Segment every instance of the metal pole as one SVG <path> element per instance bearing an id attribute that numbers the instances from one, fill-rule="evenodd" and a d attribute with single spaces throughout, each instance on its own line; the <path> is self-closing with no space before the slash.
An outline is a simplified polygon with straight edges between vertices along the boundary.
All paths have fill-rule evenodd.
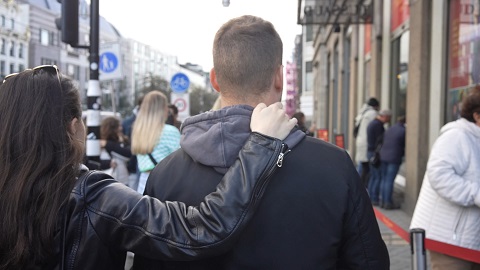
<path id="1" fill-rule="evenodd" d="M 412 258 L 412 270 L 426 270 L 427 268 L 426 260 L 425 239 L 425 230 L 418 228 L 414 228 L 410 230 L 410 242 Z"/>
<path id="2" fill-rule="evenodd" d="M 90 25 L 90 47 L 89 45 L 90 76 L 87 93 L 87 104 L 88 108 L 87 117 L 87 127 L 88 131 L 86 147 L 86 153 L 90 169 L 98 169 L 100 165 L 100 124 L 101 119 L 100 115 L 101 105 L 101 91 L 99 81 L 99 0 L 91 0 Z"/>

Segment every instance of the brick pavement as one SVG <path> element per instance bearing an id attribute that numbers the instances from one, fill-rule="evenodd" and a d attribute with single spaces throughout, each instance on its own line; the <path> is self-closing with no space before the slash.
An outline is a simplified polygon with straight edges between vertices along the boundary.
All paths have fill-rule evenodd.
<path id="1" fill-rule="evenodd" d="M 399 236 L 392 230 L 388 227 L 381 221 L 377 219 L 382 236 L 387 246 L 389 252 L 391 265 L 390 266 L 390 270 L 412 270 L 411 259 L 412 261 L 410 246 L 411 245 Z M 385 210 L 378 207 L 374 207 L 396 224 L 408 232 L 411 219 L 411 216 L 406 213 L 401 209 L 391 210 Z M 427 255 L 427 269 L 430 269 L 429 265 L 428 254 Z"/>

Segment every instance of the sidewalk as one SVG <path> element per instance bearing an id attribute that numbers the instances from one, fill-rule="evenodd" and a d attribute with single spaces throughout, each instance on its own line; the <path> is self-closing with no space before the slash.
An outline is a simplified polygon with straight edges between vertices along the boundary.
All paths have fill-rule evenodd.
<path id="1" fill-rule="evenodd" d="M 377 218 L 377 221 L 383 238 L 387 246 L 389 252 L 391 265 L 390 270 L 412 270 L 412 259 L 410 247 L 410 244 L 402 238 L 396 233 L 384 224 L 381 220 Z M 379 207 L 373 207 L 379 211 L 394 223 L 401 227 L 406 231 L 409 232 L 409 228 L 411 217 L 401 209 L 393 210 L 386 210 Z M 429 266 L 428 252 L 427 255 L 427 269 L 430 269 Z"/>

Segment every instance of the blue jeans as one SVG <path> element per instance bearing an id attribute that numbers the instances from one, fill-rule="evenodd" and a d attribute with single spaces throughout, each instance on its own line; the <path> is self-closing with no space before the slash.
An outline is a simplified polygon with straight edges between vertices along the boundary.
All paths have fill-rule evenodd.
<path id="1" fill-rule="evenodd" d="M 375 167 L 370 164 L 369 166 L 370 172 L 370 177 L 368 183 L 368 191 L 370 198 L 372 202 L 377 203 L 379 202 L 380 191 L 381 171 L 381 167 Z M 374 152 L 370 152 L 370 151 L 366 153 L 369 160 L 374 154 Z"/>
<path id="2" fill-rule="evenodd" d="M 382 199 L 383 204 L 393 204 L 392 198 L 394 183 L 395 178 L 399 170 L 401 164 L 399 163 L 390 163 L 382 161 L 381 166 L 381 172 L 382 178 L 381 176 L 380 192 Z"/>

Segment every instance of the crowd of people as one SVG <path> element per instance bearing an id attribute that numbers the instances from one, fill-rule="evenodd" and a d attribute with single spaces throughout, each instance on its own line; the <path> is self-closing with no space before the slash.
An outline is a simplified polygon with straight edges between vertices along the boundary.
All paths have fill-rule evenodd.
<path id="1" fill-rule="evenodd" d="M 0 269 L 124 269 L 127 252 L 134 253 L 133 269 L 151 269 L 161 267 L 208 269 L 389 269 L 389 256 L 378 227 L 368 195 L 347 152 L 326 142 L 314 139 L 296 126 L 298 121 L 285 113 L 280 102 L 284 84 L 282 58 L 283 44 L 273 24 L 258 17 L 247 15 L 229 20 L 218 31 L 214 40 L 213 58 L 214 66 L 210 73 L 211 84 L 221 97 L 213 110 L 180 121 L 175 119 L 175 110 L 169 107 L 165 96 L 159 91 L 150 91 L 123 125 L 116 118 L 107 118 L 102 123 L 103 169 L 125 167 L 135 156 L 139 182 L 135 188 L 126 179 L 119 183 L 111 175 L 81 166 L 85 153 L 86 132 L 82 119 L 79 93 L 72 80 L 60 73 L 56 66 L 42 66 L 7 76 L 0 87 L 0 200 Z M 317 160 L 321 164 L 313 166 L 308 160 Z"/>
<path id="2" fill-rule="evenodd" d="M 79 92 L 72 80 L 61 73 L 56 66 L 42 66 L 6 76 L 0 87 L 0 212 L 0 269 L 124 269 L 128 252 L 133 260 L 133 269 L 389 269 L 390 261 L 388 251 L 380 233 L 372 205 L 389 210 L 400 207 L 393 197 L 394 182 L 405 156 L 406 116 L 399 116 L 390 128 L 392 111 L 381 108 L 377 98 L 367 99 L 355 119 L 354 130 L 356 153 L 354 159 L 343 149 L 315 138 L 315 125 L 306 128 L 304 113 L 298 112 L 290 119 L 280 104 L 284 83 L 282 59 L 283 44 L 274 26 L 262 18 L 246 15 L 229 20 L 218 29 L 213 42 L 213 67 L 210 72 L 211 85 L 220 94 L 212 110 L 178 121 L 178 111 L 161 91 L 152 91 L 140 98 L 132 114 L 122 122 L 113 116 L 103 119 L 100 127 L 101 163 L 100 170 L 90 170 L 84 166 L 86 134 L 82 119 Z M 480 125 L 480 88 L 476 87 L 465 99 L 460 119 L 444 126 L 432 150 L 411 226 L 426 228 L 428 238 L 473 249 L 480 249 L 480 228 L 476 222 L 480 217 Z M 469 269 L 478 265 L 433 252 L 431 256 L 433 269 Z"/>

